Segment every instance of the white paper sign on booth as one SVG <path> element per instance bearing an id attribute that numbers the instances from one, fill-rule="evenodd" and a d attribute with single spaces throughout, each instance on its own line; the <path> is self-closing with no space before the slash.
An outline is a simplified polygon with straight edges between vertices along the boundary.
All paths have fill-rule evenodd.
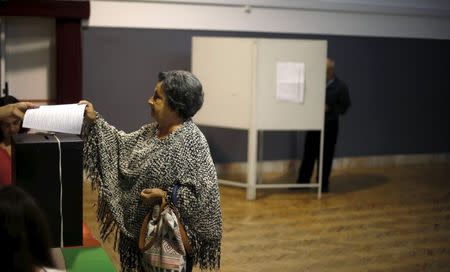
<path id="1" fill-rule="evenodd" d="M 277 79 L 276 98 L 277 100 L 288 101 L 298 103 L 303 103 L 304 99 L 305 81 L 305 64 L 298 62 L 277 62 L 276 69 L 276 81 Z"/>

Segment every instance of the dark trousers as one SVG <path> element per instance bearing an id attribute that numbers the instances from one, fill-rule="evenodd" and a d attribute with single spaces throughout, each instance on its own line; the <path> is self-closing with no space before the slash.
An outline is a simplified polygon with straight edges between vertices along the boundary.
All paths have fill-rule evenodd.
<path id="1" fill-rule="evenodd" d="M 308 131 L 306 134 L 303 157 L 297 181 L 299 183 L 309 183 L 313 172 L 315 161 L 319 158 L 320 148 L 320 131 Z M 324 128 L 324 153 L 322 175 L 323 179 L 322 188 L 322 192 L 328 192 L 329 186 L 329 178 L 331 173 L 332 165 L 337 139 L 339 123 L 338 120 L 326 120 Z"/>

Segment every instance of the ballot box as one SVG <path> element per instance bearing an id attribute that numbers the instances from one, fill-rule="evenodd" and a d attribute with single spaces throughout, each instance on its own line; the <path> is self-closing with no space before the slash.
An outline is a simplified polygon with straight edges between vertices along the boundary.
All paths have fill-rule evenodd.
<path id="1" fill-rule="evenodd" d="M 39 206 L 43 211 L 49 224 L 52 247 L 71 246 L 82 246 L 82 187 L 83 181 L 82 158 L 83 142 L 78 135 L 57 134 L 19 134 L 13 136 L 12 147 L 12 182 L 33 196 Z"/>

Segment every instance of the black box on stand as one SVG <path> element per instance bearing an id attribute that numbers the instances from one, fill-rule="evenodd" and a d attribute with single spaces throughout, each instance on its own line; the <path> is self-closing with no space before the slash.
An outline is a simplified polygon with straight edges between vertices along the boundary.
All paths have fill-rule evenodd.
<path id="1" fill-rule="evenodd" d="M 81 246 L 83 241 L 82 213 L 83 193 L 82 189 L 83 179 L 82 159 L 83 141 L 79 136 L 75 135 L 55 133 L 55 135 L 49 134 L 19 134 L 13 136 L 12 147 L 12 182 L 33 196 L 38 205 L 43 211 L 49 223 L 52 247 L 61 247 L 61 222 L 63 226 L 63 240 L 64 246 Z M 59 146 L 57 138 L 61 141 Z"/>

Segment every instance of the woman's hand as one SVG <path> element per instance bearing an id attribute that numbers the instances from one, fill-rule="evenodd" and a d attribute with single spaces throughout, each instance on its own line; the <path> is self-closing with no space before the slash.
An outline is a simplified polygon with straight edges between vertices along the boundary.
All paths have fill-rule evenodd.
<path id="1" fill-rule="evenodd" d="M 95 121 L 97 116 L 92 103 L 86 100 L 82 100 L 77 104 L 86 104 L 85 113 L 85 117 L 88 122 L 91 123 Z"/>
<path id="2" fill-rule="evenodd" d="M 34 103 L 26 102 L 17 102 L 19 103 L 10 104 L 0 107 L 0 120 L 10 117 L 14 117 L 13 116 L 18 118 L 23 119 L 24 115 L 24 112 L 28 109 L 36 108 L 39 107 L 33 104 Z"/>
<path id="3" fill-rule="evenodd" d="M 152 188 L 150 189 L 146 189 L 142 190 L 140 195 L 142 200 L 145 202 L 149 203 L 161 200 L 161 206 L 165 206 L 166 202 L 166 198 L 167 192 L 162 190 L 158 188 Z"/>

